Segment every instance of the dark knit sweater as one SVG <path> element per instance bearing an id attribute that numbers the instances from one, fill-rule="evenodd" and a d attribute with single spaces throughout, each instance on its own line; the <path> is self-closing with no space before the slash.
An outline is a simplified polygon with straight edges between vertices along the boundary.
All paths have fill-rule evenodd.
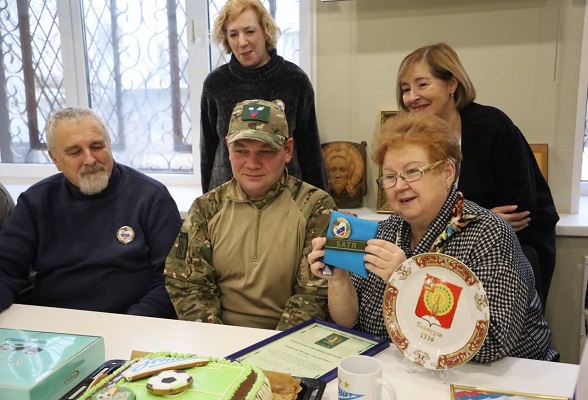
<path id="1" fill-rule="evenodd" d="M 269 101 L 279 99 L 284 102 L 290 137 L 294 138 L 295 149 L 291 162 L 287 165 L 289 173 L 316 187 L 326 190 L 326 174 L 321 149 L 316 116 L 314 93 L 311 83 L 304 71 L 294 64 L 285 60 L 273 50 L 270 54 L 271 58 L 268 63 L 258 68 L 243 67 L 232 54 L 230 63 L 219 67 L 209 74 L 204 82 L 201 103 L 201 127 L 200 146 L 201 168 L 201 184 L 204 193 L 224 183 L 232 178 L 232 173 L 225 139 L 228 129 L 230 116 L 235 105 L 241 101 L 251 99 L 261 99 Z"/>
<path id="2" fill-rule="evenodd" d="M 462 130 L 462 148 L 463 158 L 459 179 L 458 188 L 466 198 L 488 209 L 498 206 L 509 205 L 518 205 L 518 211 L 530 211 L 531 220 L 529 226 L 517 233 L 520 243 L 531 245 L 538 253 L 541 273 L 543 297 L 547 297 L 549 287 L 555 266 L 556 243 L 555 226 L 559 219 L 549 187 L 540 170 L 530 147 L 520 130 L 505 113 L 493 107 L 472 103 L 460 111 Z"/>
<path id="3" fill-rule="evenodd" d="M 0 311 L 10 306 L 27 279 L 30 265 L 36 272 L 35 284 L 28 302 L 37 305 L 158 317 L 175 318 L 175 312 L 165 288 L 163 274 L 164 262 L 182 223 L 176 204 L 165 187 L 159 182 L 123 165 L 115 163 L 107 189 L 93 196 L 84 195 L 60 173 L 39 182 L 21 194 L 13 211 L 0 232 Z M 117 240 L 117 233 L 122 226 L 130 226 L 135 232 L 135 239 L 126 245 Z"/>

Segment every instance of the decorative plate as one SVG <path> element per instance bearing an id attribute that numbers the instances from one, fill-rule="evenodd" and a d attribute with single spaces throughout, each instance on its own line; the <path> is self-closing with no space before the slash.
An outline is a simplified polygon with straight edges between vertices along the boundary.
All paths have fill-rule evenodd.
<path id="1" fill-rule="evenodd" d="M 410 258 L 398 266 L 388 281 L 384 296 L 383 307 L 384 319 L 389 335 L 397 347 L 409 359 L 415 363 L 429 369 L 441 369 L 458 367 L 471 359 L 477 352 L 485 340 L 489 325 L 489 310 L 487 296 L 479 280 L 469 268 L 457 259 L 440 253 L 424 253 Z"/>

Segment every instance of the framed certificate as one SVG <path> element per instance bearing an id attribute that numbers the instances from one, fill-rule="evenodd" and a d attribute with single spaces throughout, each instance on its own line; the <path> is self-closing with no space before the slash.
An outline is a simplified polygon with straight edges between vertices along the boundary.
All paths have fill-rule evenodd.
<path id="1" fill-rule="evenodd" d="M 247 362 L 263 369 L 289 373 L 294 376 L 323 380 L 327 382 L 335 378 L 338 364 L 341 359 L 348 356 L 360 354 L 367 355 L 375 355 L 390 346 L 390 338 L 380 338 L 361 332 L 317 319 L 311 319 L 226 357 L 230 360 Z"/>
<path id="2" fill-rule="evenodd" d="M 547 182 L 548 178 L 548 144 L 530 144 L 531 148 L 540 170 L 544 177 Z"/>
<path id="3" fill-rule="evenodd" d="M 570 400 L 569 397 L 554 396 L 546 395 L 532 394 L 500 390 L 485 389 L 468 386 L 457 385 L 451 384 L 451 400 L 485 399 L 524 400 L 533 400 L 537 399 L 552 400 Z"/>

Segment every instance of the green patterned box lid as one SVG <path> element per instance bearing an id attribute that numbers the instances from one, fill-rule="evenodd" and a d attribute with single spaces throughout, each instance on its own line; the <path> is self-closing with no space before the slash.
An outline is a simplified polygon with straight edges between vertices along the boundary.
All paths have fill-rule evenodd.
<path id="1" fill-rule="evenodd" d="M 104 361 L 104 343 L 101 337 L 48 332 L 6 329 L 0 329 L 0 393 L 10 394 L 10 400 L 30 399 L 57 398 L 73 387 Z"/>

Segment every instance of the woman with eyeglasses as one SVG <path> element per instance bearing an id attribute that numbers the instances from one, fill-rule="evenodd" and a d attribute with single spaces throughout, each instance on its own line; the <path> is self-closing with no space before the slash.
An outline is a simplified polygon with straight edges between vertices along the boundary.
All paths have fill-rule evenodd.
<path id="1" fill-rule="evenodd" d="M 396 213 L 380 223 L 376 238 L 367 242 L 364 259 L 369 274 L 367 279 L 340 268 L 333 268 L 332 275 L 323 274 L 325 238 L 315 238 L 308 258 L 313 274 L 329 280 L 328 303 L 331 316 L 337 324 L 358 329 L 380 337 L 388 337 L 383 315 L 382 303 L 386 284 L 393 272 L 402 262 L 415 255 L 432 252 L 444 253 L 461 261 L 476 274 L 487 294 L 490 313 L 490 326 L 484 343 L 473 358 L 475 362 L 488 363 L 507 356 L 554 361 L 560 356 L 550 345 L 551 332 L 542 315 L 540 300 L 534 285 L 533 273 L 508 222 L 494 213 L 464 198 L 455 188 L 462 157 L 458 140 L 447 123 L 438 116 L 414 113 L 402 113 L 385 122 L 376 135 L 373 159 L 383 172 L 377 182 L 384 189 L 389 206 Z"/>
<path id="2" fill-rule="evenodd" d="M 531 149 L 522 133 L 506 114 L 496 108 L 475 103 L 476 91 L 456 52 L 444 42 L 417 49 L 405 57 L 399 68 L 397 76 L 397 103 L 402 110 L 411 112 L 437 115 L 447 121 L 451 128 L 451 133 L 459 139 L 463 156 L 458 188 L 467 198 L 505 218 L 516 232 L 525 253 L 531 260 L 535 259 L 536 269 L 540 279 L 537 285 L 544 308 L 556 262 L 556 224 L 559 219 L 549 187 L 541 172 Z"/>

